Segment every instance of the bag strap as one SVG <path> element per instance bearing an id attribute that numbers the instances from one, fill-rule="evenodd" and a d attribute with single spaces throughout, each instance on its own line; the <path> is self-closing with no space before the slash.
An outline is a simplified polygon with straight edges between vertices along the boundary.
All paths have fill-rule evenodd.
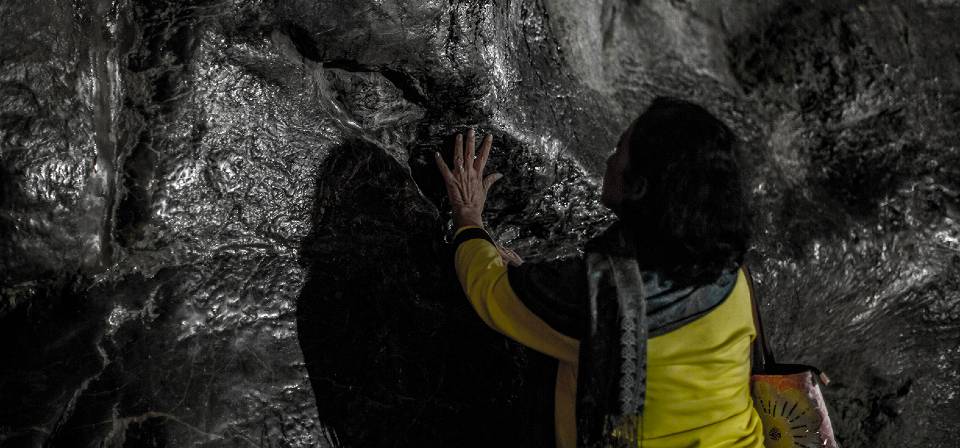
<path id="1" fill-rule="evenodd" d="M 745 262 L 742 266 L 747 282 L 751 302 L 753 318 L 757 334 L 752 347 L 752 369 L 754 373 L 759 373 L 763 372 L 776 363 L 774 356 L 767 342 L 755 293 L 752 277 Z"/>

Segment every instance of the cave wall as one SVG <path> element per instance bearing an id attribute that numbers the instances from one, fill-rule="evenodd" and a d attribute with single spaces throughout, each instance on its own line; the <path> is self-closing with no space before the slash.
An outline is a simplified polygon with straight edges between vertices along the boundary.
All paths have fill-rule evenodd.
<path id="1" fill-rule="evenodd" d="M 351 446 L 537 446 L 542 417 L 529 403 L 550 399 L 534 375 L 547 360 L 486 330 L 471 312 L 453 275 L 449 250 L 442 242 L 450 211 L 429 153 L 449 148 L 452 134 L 470 125 L 495 136 L 490 168 L 506 174 L 490 196 L 486 218 L 494 236 L 531 260 L 569 254 L 612 218 L 597 202 L 603 163 L 625 125 L 659 94 L 699 101 L 736 129 L 750 193 L 757 236 L 750 254 L 772 343 L 780 359 L 819 365 L 834 381 L 824 389 L 840 442 L 847 447 L 951 446 L 960 433 L 960 162 L 957 125 L 960 115 L 960 1 L 626 1 L 269 1 L 3 0 L 0 8 L 0 360 L 0 446 L 330 446 L 334 438 Z"/>

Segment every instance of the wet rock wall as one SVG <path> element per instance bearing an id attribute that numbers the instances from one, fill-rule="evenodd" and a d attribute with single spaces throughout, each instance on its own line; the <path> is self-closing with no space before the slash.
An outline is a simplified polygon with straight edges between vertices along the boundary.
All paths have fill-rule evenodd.
<path id="1" fill-rule="evenodd" d="M 530 405 L 550 399 L 535 375 L 549 361 L 488 331 L 472 314 L 451 271 L 449 249 L 442 244 L 449 211 L 429 153 L 449 146 L 451 134 L 469 125 L 496 136 L 491 168 L 506 174 L 490 197 L 486 218 L 494 235 L 529 259 L 568 254 L 612 218 L 596 202 L 603 160 L 628 122 L 656 95 L 682 96 L 703 103 L 737 130 L 755 214 L 756 239 L 751 256 L 770 336 L 781 359 L 819 365 L 835 380 L 825 391 L 839 439 L 845 447 L 951 446 L 959 435 L 960 347 L 960 184 L 956 124 L 960 115 L 959 3 L 948 1 L 825 2 L 537 1 L 89 1 L 4 1 L 0 3 L 0 328 L 0 446 L 332 446 L 536 446 L 542 443 L 542 410 Z"/>

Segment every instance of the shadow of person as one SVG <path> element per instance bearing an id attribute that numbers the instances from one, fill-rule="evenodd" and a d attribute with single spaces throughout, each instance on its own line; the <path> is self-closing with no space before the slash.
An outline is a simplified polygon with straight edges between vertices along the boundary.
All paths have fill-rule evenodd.
<path id="1" fill-rule="evenodd" d="M 309 275 L 297 301 L 298 336 L 317 403 L 320 421 L 333 435 L 335 445 L 352 447 L 413 446 L 420 447 L 531 446 L 529 405 L 552 412 L 552 394 L 543 398 L 551 402 L 535 403 L 538 399 L 525 394 L 525 369 L 543 359 L 485 327 L 470 307 L 454 274 L 451 249 L 442 239 L 442 219 L 435 206 L 423 196 L 410 171 L 381 148 L 367 141 L 352 140 L 335 149 L 319 169 L 311 232 L 301 248 L 301 257 Z M 435 179 L 418 181 L 441 182 L 439 172 Z"/>

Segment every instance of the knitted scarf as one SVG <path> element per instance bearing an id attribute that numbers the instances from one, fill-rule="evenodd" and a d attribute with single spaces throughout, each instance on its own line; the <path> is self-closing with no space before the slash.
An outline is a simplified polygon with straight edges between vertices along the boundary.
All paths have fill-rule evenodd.
<path id="1" fill-rule="evenodd" d="M 587 303 L 588 328 L 580 344 L 576 413 L 577 419 L 578 446 L 586 448 L 638 447 L 642 437 L 642 417 L 645 398 L 647 338 L 669 332 L 705 314 L 721 303 L 733 288 L 737 274 L 736 265 L 726 270 L 712 284 L 675 288 L 672 282 L 656 272 L 640 271 L 633 252 L 636 244 L 617 221 L 586 246 L 586 267 L 589 295 Z"/>

